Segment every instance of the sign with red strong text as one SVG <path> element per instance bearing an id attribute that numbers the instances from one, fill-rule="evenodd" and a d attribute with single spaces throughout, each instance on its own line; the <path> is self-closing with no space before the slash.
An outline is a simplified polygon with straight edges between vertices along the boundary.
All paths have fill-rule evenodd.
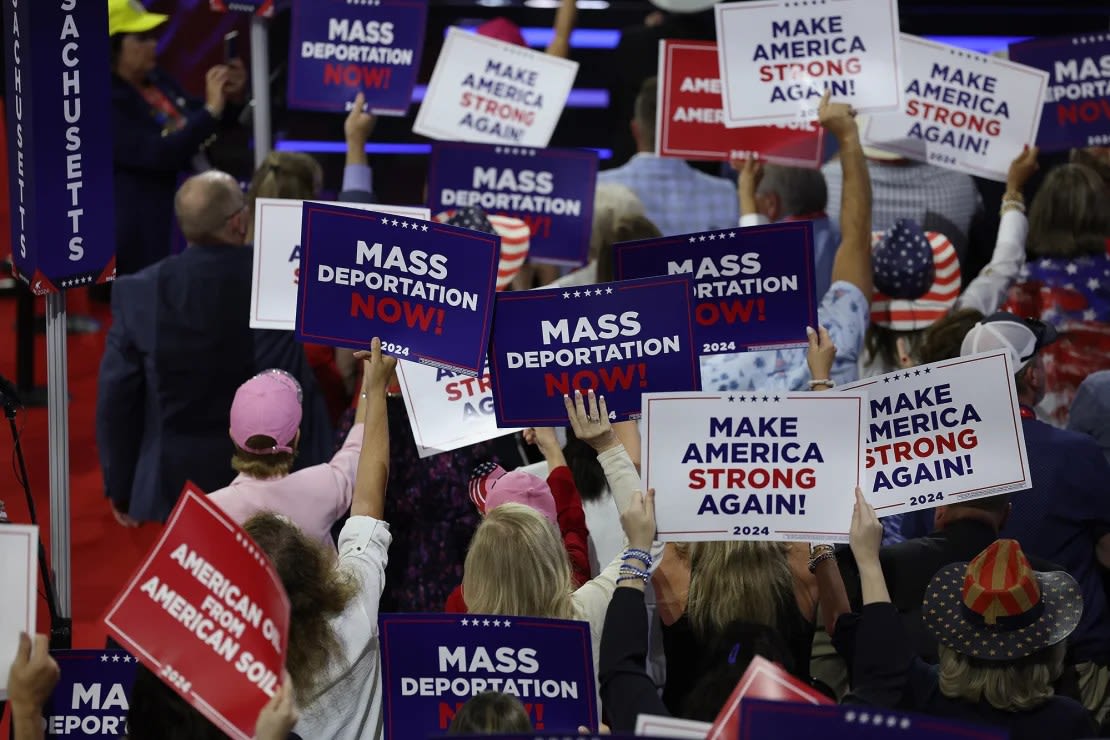
<path id="1" fill-rule="evenodd" d="M 300 264 L 303 200 L 260 198 L 255 201 L 255 240 L 253 259 L 250 322 L 251 328 L 293 331 L 295 327 L 297 292 Z M 345 202 L 331 204 L 425 221 L 431 220 L 428 208 Z"/>
<path id="2" fill-rule="evenodd" d="M 642 392 L 651 391 L 700 390 L 700 370 L 694 345 L 690 283 L 684 275 L 615 282 L 604 285 L 542 289 L 498 294 L 490 355 L 495 410 L 500 427 L 556 426 L 566 424 L 565 394 L 593 389 L 605 398 L 611 421 L 640 418 Z"/>
<path id="3" fill-rule="evenodd" d="M 383 352 L 397 357 L 477 375 L 483 368 L 493 310 L 501 240 L 495 235 L 433 222 L 419 222 L 356 209 L 306 202 L 303 207 L 301 269 L 298 285 L 296 339 L 342 347 L 363 346 L 368 338 L 381 337 Z"/>
<path id="4" fill-rule="evenodd" d="M 356 3 L 345 0 L 296 0 L 293 8 L 290 39 L 288 100 L 290 109 L 341 111 L 348 109 L 357 92 L 363 91 L 368 108 L 376 114 L 404 115 L 408 110 L 420 65 L 428 0 L 378 0 Z"/>
<path id="5" fill-rule="evenodd" d="M 770 163 L 791 166 L 816 168 L 822 162 L 824 135 L 816 121 L 793 120 L 772 125 L 729 129 L 724 125 L 719 74 L 717 45 L 713 42 L 695 41 L 660 40 L 656 137 L 655 151 L 657 155 L 699 160 L 745 159 L 755 156 Z"/>
<path id="6" fill-rule="evenodd" d="M 380 619 L 384 740 L 406 740 L 444 735 L 459 708 L 471 698 L 483 692 L 498 691 L 520 699 L 536 732 L 574 733 L 580 725 L 596 729 L 598 716 L 590 627 L 588 622 L 537 618 L 424 613 L 420 614 L 381 614 Z"/>
<path id="7" fill-rule="evenodd" d="M 668 541 L 730 540 L 794 540 L 847 541 L 857 485 L 866 488 L 863 482 L 865 394 L 737 392 L 733 393 L 644 393 L 643 400 L 642 450 L 644 487 L 656 489 L 658 539 Z"/>
<path id="8" fill-rule="evenodd" d="M 795 0 L 768 0 L 757 2 L 720 3 L 714 6 L 725 126 L 738 127 L 816 119 L 818 103 L 827 89 L 835 102 L 849 103 L 858 111 L 875 111 L 897 108 L 901 100 L 899 78 L 898 9 L 896 0 L 831 0 L 827 2 L 799 2 Z"/>
<path id="9" fill-rule="evenodd" d="M 949 360 L 875 377 L 842 386 L 845 391 L 867 393 L 869 412 L 865 418 L 866 464 L 871 484 L 868 499 L 880 517 L 1008 492 L 1030 489 L 1032 485 L 1010 355 L 1000 351 Z"/>
<path id="10" fill-rule="evenodd" d="M 814 705 L 831 705 L 835 702 L 793 676 L 781 666 L 757 655 L 752 661 L 711 727 L 705 740 L 731 740 L 739 735 L 740 710 L 742 700 L 758 699 Z"/>
<path id="11" fill-rule="evenodd" d="M 518 431 L 498 427 L 494 410 L 494 402 L 488 364 L 480 375 L 475 377 L 444 369 L 401 360 L 397 366 L 397 374 L 418 454 L 422 458 L 457 449 Z"/>
<path id="12" fill-rule="evenodd" d="M 1036 39 L 1011 45 L 1008 58 L 1012 61 L 1042 70 L 1050 75 L 1037 142 L 1041 150 L 1047 152 L 1066 150 L 1075 147 L 1110 146 L 1110 33 L 1103 32 L 1066 37 Z"/>
<path id="13" fill-rule="evenodd" d="M 805 346 L 805 327 L 818 325 L 813 248 L 813 226 L 811 221 L 796 221 L 618 243 L 613 247 L 614 273 L 619 280 L 664 275 L 690 275 L 694 297 L 694 327 L 699 355 Z"/>
<path id="14" fill-rule="evenodd" d="M 252 739 L 259 712 L 274 694 L 281 680 L 287 647 L 290 606 L 281 582 L 268 559 L 241 528 L 191 484 L 187 484 L 159 539 L 104 617 L 108 633 L 216 726 L 235 740 Z"/>
<path id="15" fill-rule="evenodd" d="M 0 701 L 7 698 L 8 670 L 4 667 L 10 667 L 16 656 L 20 632 L 34 634 L 36 630 L 38 543 L 38 526 L 0 523 L 0 562 L 4 563 L 0 571 L 0 593 L 3 597 L 0 607 Z"/>
<path id="16" fill-rule="evenodd" d="M 1027 146 L 1036 141 L 1048 76 L 1046 72 L 991 56 L 987 56 L 903 34 L 901 48 L 901 81 L 904 86 L 904 106 L 900 111 L 871 115 L 863 131 L 863 142 L 868 145 L 952 170 L 999 181 L 1005 181 L 1010 162 Z"/>
<path id="17" fill-rule="evenodd" d="M 439 140 L 538 147 L 546 147 L 563 110 L 578 70 L 578 63 L 451 27 L 445 40 L 413 127 L 415 133 Z"/>

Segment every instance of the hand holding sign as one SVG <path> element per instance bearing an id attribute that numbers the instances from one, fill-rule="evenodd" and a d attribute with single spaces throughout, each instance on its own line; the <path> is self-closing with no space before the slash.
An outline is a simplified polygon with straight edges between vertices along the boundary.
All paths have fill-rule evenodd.
<path id="1" fill-rule="evenodd" d="M 16 655 L 8 673 L 8 700 L 12 707 L 12 712 L 17 729 L 23 721 L 34 722 L 41 722 L 41 711 L 60 678 L 60 669 L 49 652 L 49 637 L 42 634 L 35 635 L 33 639 L 27 633 L 20 633 Z"/>
<path id="2" fill-rule="evenodd" d="M 573 432 L 577 438 L 591 446 L 598 454 L 616 446 L 619 442 L 611 427 L 610 418 L 604 395 L 598 397 L 592 389 L 588 391 L 588 409 L 586 408 L 581 391 L 575 390 L 573 399 L 568 395 L 564 395 L 564 401 Z"/>
<path id="3" fill-rule="evenodd" d="M 255 731 L 254 740 L 286 740 L 296 724 L 299 718 L 294 702 L 294 691 L 291 676 L 285 670 L 279 689 L 262 710 L 259 716 Z"/>
<path id="4" fill-rule="evenodd" d="M 384 393 L 390 384 L 398 362 L 396 358 L 391 356 L 383 356 L 381 340 L 377 337 L 373 337 L 370 350 L 359 350 L 354 353 L 355 359 L 364 362 L 364 378 L 363 385 L 365 393 Z"/>

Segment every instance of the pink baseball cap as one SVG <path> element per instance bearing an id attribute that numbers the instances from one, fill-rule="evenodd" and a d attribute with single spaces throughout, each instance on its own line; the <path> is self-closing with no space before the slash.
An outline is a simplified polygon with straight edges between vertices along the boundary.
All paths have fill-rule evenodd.
<path id="1" fill-rule="evenodd" d="M 498 17 L 483 23 L 476 28 L 476 34 L 488 37 L 519 46 L 528 46 L 518 25 L 504 17 Z"/>
<path id="2" fill-rule="evenodd" d="M 483 515 L 502 504 L 509 503 L 518 503 L 536 510 L 553 524 L 558 526 L 556 504 L 549 485 L 541 478 L 521 470 L 507 471 L 495 463 L 487 462 L 478 466 L 471 478 L 468 490 L 471 499 Z"/>
<path id="3" fill-rule="evenodd" d="M 297 433 L 302 417 L 302 391 L 300 385 L 292 375 L 280 369 L 269 369 L 255 376 L 239 387 L 232 403 L 230 414 L 230 434 L 235 444 L 244 451 L 257 454 L 293 453 L 291 445 Z M 276 443 L 273 447 L 262 449 L 250 447 L 246 442 L 255 435 L 273 438 Z"/>

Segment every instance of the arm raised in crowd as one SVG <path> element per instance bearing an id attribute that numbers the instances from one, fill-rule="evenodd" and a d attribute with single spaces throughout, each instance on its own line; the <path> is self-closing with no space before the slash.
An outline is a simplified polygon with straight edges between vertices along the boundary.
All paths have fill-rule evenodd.
<path id="1" fill-rule="evenodd" d="M 376 198 L 373 192 L 372 172 L 369 166 L 366 150 L 366 144 L 376 124 L 376 117 L 366 110 L 364 94 L 359 91 L 344 122 L 344 134 L 346 145 L 346 158 L 339 200 L 347 202 L 374 203 Z"/>
<path id="2" fill-rule="evenodd" d="M 556 16 L 553 28 L 554 34 L 552 40 L 545 50 L 547 54 L 562 58 L 568 58 L 570 50 L 570 37 L 576 23 L 577 11 L 577 0 L 561 0 Z"/>
<path id="3" fill-rule="evenodd" d="M 872 294 L 871 235 L 872 196 L 869 175 L 852 108 L 846 104 L 830 102 L 827 91 L 819 106 L 819 119 L 822 126 L 837 138 L 840 148 L 840 159 L 843 176 L 843 191 L 840 216 L 841 242 L 836 253 L 832 273 L 832 282 L 845 281 L 854 284 L 869 301 Z"/>
<path id="4" fill-rule="evenodd" d="M 372 341 L 370 351 L 356 352 L 356 358 L 364 362 L 365 427 L 363 444 L 356 475 L 351 512 L 351 516 L 368 516 L 378 519 L 383 519 L 386 487 L 388 482 L 390 448 L 386 402 L 386 390 L 396 365 L 396 359 L 382 355 L 380 340 L 375 337 Z"/>

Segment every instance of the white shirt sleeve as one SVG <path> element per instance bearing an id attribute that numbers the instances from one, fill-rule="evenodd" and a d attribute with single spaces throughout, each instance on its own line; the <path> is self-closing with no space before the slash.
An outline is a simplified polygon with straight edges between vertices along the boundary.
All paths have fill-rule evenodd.
<path id="1" fill-rule="evenodd" d="M 1025 246 L 1029 223 L 1024 213 L 1012 209 L 1002 215 L 992 259 L 971 282 L 956 303 L 956 308 L 973 308 L 986 315 L 994 313 L 1002 303 L 1010 287 L 1014 284 L 1025 262 Z"/>
<path id="2" fill-rule="evenodd" d="M 368 516 L 352 516 L 346 522 L 341 531 L 338 542 L 339 561 L 337 566 L 358 580 L 360 587 L 357 599 L 371 623 L 371 633 L 376 634 L 380 599 L 384 589 L 385 571 L 388 559 L 388 548 L 392 540 L 388 523 Z"/>
<path id="3" fill-rule="evenodd" d="M 745 227 L 763 225 L 770 223 L 770 220 L 762 214 L 757 213 L 755 214 L 751 214 L 741 215 L 739 222 L 739 227 L 743 228 Z"/>

